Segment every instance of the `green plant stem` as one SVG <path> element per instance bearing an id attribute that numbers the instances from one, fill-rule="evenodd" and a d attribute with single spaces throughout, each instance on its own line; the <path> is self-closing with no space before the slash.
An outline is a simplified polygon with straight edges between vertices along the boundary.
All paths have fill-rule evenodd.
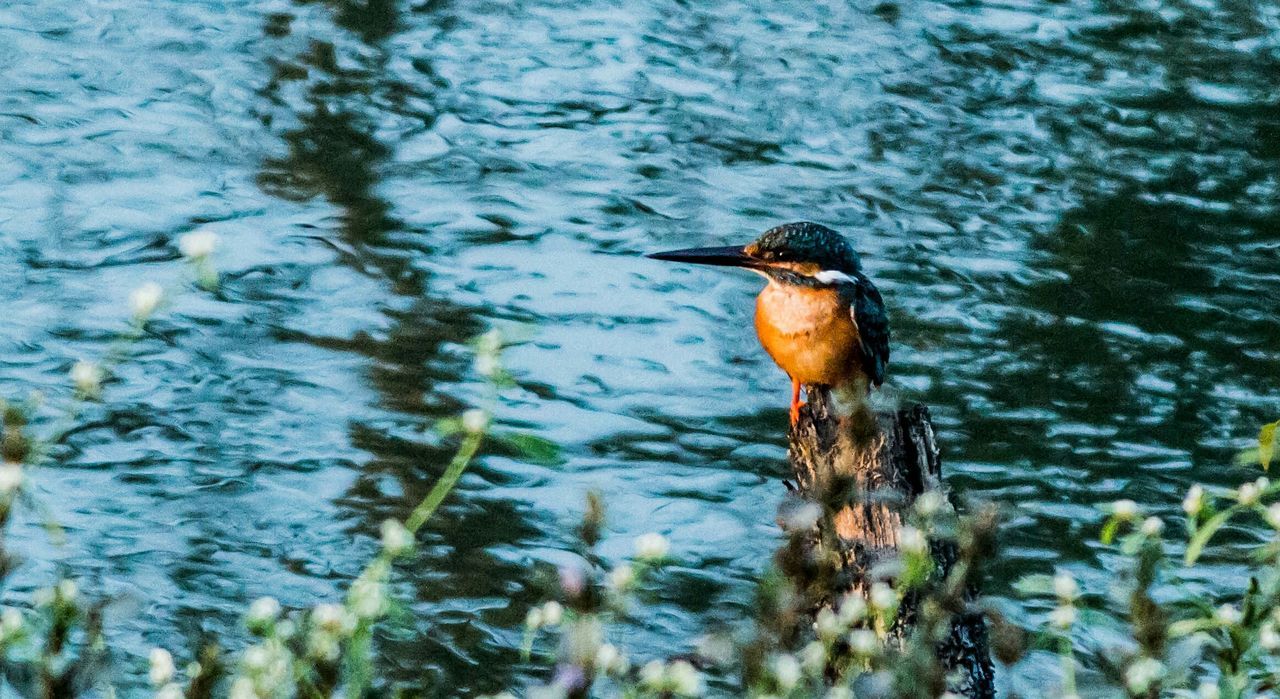
<path id="1" fill-rule="evenodd" d="M 443 474 L 424 499 L 415 507 L 405 522 L 406 530 L 415 535 L 436 510 L 456 484 L 467 467 L 474 458 L 485 436 L 484 430 L 468 433 Z"/>

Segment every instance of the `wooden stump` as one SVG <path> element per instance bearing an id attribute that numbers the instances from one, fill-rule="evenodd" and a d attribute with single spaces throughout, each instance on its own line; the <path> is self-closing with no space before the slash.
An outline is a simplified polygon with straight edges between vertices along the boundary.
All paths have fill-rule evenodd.
<path id="1" fill-rule="evenodd" d="M 821 515 L 800 544 L 821 553 L 819 562 L 810 555 L 808 569 L 797 577 L 802 593 L 817 606 L 830 605 L 851 591 L 865 595 L 886 565 L 897 559 L 899 533 L 917 496 L 929 489 L 942 492 L 940 457 L 927 407 L 919 405 L 892 413 L 863 413 L 838 418 L 829 395 L 824 389 L 811 390 L 808 403 L 789 435 L 789 460 L 798 485 L 791 507 L 819 507 Z M 940 628 L 937 656 L 948 677 L 948 689 L 961 696 L 985 699 L 994 696 L 994 677 L 983 616 L 967 607 L 977 594 L 970 585 L 951 594 L 950 632 Z M 903 602 L 894 631 L 899 643 L 919 617 L 919 600 L 910 595 Z M 958 559 L 958 548 L 951 542 L 934 542 L 931 549 L 939 575 L 946 576 Z"/>

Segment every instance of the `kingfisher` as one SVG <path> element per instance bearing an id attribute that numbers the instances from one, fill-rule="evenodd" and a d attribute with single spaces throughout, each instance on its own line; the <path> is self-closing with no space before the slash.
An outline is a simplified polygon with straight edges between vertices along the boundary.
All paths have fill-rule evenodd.
<path id="1" fill-rule="evenodd" d="M 794 427 L 799 417 L 801 388 L 828 387 L 845 400 L 865 407 L 870 390 L 883 384 L 889 357 L 889 327 L 881 294 L 862 270 L 860 257 L 849 242 L 835 230 L 813 222 L 796 222 L 773 227 L 745 246 L 691 248 L 648 254 L 653 259 L 687 263 L 744 268 L 761 275 L 769 282 L 757 297 L 754 324 L 759 339 L 766 352 L 791 380 L 790 422 Z"/>

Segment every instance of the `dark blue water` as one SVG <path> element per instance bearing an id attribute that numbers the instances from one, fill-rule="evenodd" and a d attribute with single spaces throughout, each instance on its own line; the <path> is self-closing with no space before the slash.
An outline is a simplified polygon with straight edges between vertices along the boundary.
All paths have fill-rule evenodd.
<path id="1" fill-rule="evenodd" d="M 527 337 L 506 356 L 519 384 L 500 405 L 500 423 L 559 442 L 561 458 L 540 465 L 491 448 L 438 515 L 398 587 L 415 620 L 386 644 L 395 678 L 437 691 L 493 691 L 530 677 L 516 652 L 524 610 L 548 591 L 555 566 L 575 561 L 572 525 L 588 488 L 601 489 L 609 507 L 608 557 L 627 556 L 634 536 L 653 529 L 669 535 L 681 562 L 621 640 L 643 658 L 741 613 L 778 540 L 772 513 L 783 492 L 786 379 L 759 350 L 748 328 L 755 277 L 657 264 L 638 253 L 670 247 L 740 242 L 779 222 L 811 218 L 849 234 L 887 299 L 894 331 L 891 393 L 933 408 L 953 489 L 1004 504 L 1003 553 L 987 589 L 1027 625 L 1035 615 L 1008 591 L 1018 575 L 1065 566 L 1100 587 L 1118 563 L 1096 543 L 1099 503 L 1130 497 L 1172 515 L 1190 482 L 1235 483 L 1231 453 L 1280 411 L 1280 328 L 1274 299 L 1280 279 L 1280 8 L 1253 2 L 810 2 L 303 2 L 31 0 L 0 7 L 0 301 L 0 392 L 12 399 L 40 390 L 50 417 L 68 396 L 66 372 L 77 357 L 101 357 L 128 315 L 124 298 L 141 281 L 184 284 L 176 237 L 199 228 L 220 235 L 221 293 L 179 295 L 45 470 L 37 475 L 39 498 L 68 530 L 66 545 L 51 544 L 32 515 L 14 533 L 25 555 L 13 597 L 64 569 L 119 601 L 110 623 L 121 687 L 136 686 L 150 646 L 181 648 L 204 631 L 235 630 L 247 602 L 266 593 L 298 606 L 337 596 L 374 550 L 378 522 L 407 513 L 438 477 L 451 448 L 426 429 L 484 395 L 463 342 L 488 326 L 520 327 Z M 1035 688 L 1056 661 L 1036 654 L 1012 672 L 1014 682 Z"/>

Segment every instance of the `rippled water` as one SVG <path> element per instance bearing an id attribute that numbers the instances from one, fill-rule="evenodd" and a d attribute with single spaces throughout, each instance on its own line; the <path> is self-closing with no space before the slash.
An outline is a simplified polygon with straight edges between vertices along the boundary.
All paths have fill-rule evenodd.
<path id="1" fill-rule="evenodd" d="M 373 551 L 377 522 L 406 512 L 434 482 L 450 449 L 423 429 L 482 395 L 462 342 L 489 324 L 532 326 L 507 358 L 521 385 L 501 406 L 501 422 L 561 443 L 561 458 L 542 466 L 490 451 L 434 521 L 400 588 L 418 621 L 387 641 L 399 679 L 441 694 L 493 691 L 538 672 L 518 661 L 519 624 L 557 564 L 574 560 L 572 526 L 588 488 L 603 490 L 611 512 L 606 556 L 626 556 L 632 536 L 651 529 L 669 534 L 681 561 L 623 641 L 645 653 L 739 615 L 778 539 L 772 513 L 783 489 L 786 380 L 759 351 L 749 329 L 754 277 L 665 266 L 638 256 L 651 249 L 744 241 L 777 222 L 811 218 L 850 234 L 887 299 L 894 329 L 893 391 L 933 407 L 953 488 L 1005 504 L 1004 555 L 987 587 L 999 599 L 1019 575 L 1065 565 L 1100 586 L 1116 563 L 1096 544 L 1097 504 L 1122 496 L 1162 504 L 1170 514 L 1188 483 L 1239 480 L 1225 465 L 1240 442 L 1279 413 L 1280 331 L 1275 299 L 1280 273 L 1280 8 L 1238 0 L 793 3 L 348 1 L 303 2 L 34 0 L 0 6 L 0 304 L 0 393 L 15 397 L 37 388 L 58 404 L 73 360 L 103 355 L 127 313 L 122 300 L 142 279 L 182 284 L 176 236 L 203 227 L 222 236 L 220 295 L 180 295 L 60 453 L 62 463 L 39 474 L 39 496 L 70 533 L 66 546 L 51 546 L 33 518 L 18 532 L 26 553 L 17 593 L 64 567 L 122 602 L 111 623 L 120 684 L 137 687 L 146 649 L 236 627 L 247 600 L 269 593 L 294 606 L 337 595 Z M 1034 688 L 1048 664 L 1032 656 L 1010 680 Z M 1010 596 L 1003 602 L 1029 624 L 1035 613 Z"/>

